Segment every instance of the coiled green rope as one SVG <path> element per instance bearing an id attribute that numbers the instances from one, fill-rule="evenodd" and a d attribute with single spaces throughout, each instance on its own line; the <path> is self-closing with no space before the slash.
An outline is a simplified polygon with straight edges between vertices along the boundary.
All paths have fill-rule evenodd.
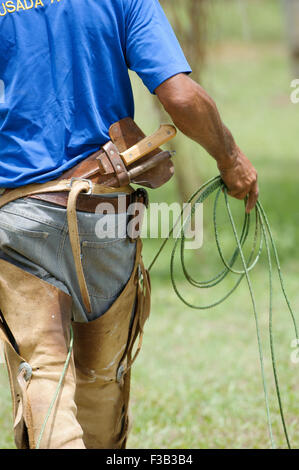
<path id="1" fill-rule="evenodd" d="M 291 447 L 284 414 L 277 369 L 273 336 L 273 270 L 271 258 L 271 248 L 273 253 L 282 291 L 293 323 L 296 338 L 299 338 L 296 320 L 290 302 L 286 293 L 278 255 L 268 219 L 260 201 L 257 202 L 255 210 L 255 230 L 253 244 L 248 260 L 244 258 L 243 247 L 248 237 L 251 216 L 245 212 L 242 230 L 240 237 L 238 235 L 235 222 L 231 212 L 227 190 L 219 175 L 202 185 L 191 197 L 188 202 L 192 205 L 191 212 L 183 222 L 181 230 L 175 238 L 174 246 L 171 254 L 170 267 L 171 282 L 177 296 L 184 304 L 193 309 L 203 310 L 211 308 L 224 302 L 237 288 L 244 277 L 246 277 L 252 304 L 255 322 L 263 387 L 265 399 L 268 427 L 271 446 L 275 449 L 269 405 L 269 398 L 265 374 L 263 349 L 262 348 L 259 320 L 254 292 L 249 274 L 259 261 L 264 243 L 266 248 L 269 271 L 269 327 L 271 358 L 276 392 L 283 429 L 288 448 Z M 196 209 L 196 205 L 202 203 L 216 191 L 213 212 L 213 220 L 216 245 L 219 256 L 224 266 L 223 270 L 210 280 L 204 281 L 195 280 L 189 273 L 185 261 L 185 228 L 189 226 Z M 187 281 L 196 288 L 210 288 L 220 283 L 230 272 L 238 276 L 236 283 L 222 298 L 210 304 L 203 306 L 195 305 L 186 300 L 177 285 L 174 273 L 174 259 L 180 243 L 180 260 L 184 275 Z M 217 210 L 219 199 L 223 193 L 226 208 L 236 244 L 234 252 L 228 263 L 224 257 L 218 235 Z M 183 215 L 184 209 L 180 216 L 157 252 L 148 269 L 151 270 L 181 219 Z M 232 269 L 239 256 L 242 262 L 243 270 Z M 254 259 L 257 246 L 259 251 Z"/>

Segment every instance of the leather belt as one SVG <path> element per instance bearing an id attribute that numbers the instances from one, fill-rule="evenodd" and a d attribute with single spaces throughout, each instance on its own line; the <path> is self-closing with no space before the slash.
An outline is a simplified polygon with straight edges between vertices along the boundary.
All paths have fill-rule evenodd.
<path id="1" fill-rule="evenodd" d="M 134 192 L 133 189 L 127 186 L 123 188 L 115 188 L 114 192 L 118 194 L 114 196 L 112 189 L 103 197 L 103 193 L 95 194 L 88 194 L 80 193 L 76 202 L 76 210 L 91 213 L 101 212 L 98 204 L 105 204 L 105 213 L 112 213 L 116 214 L 126 212 L 131 202 L 133 202 L 133 196 Z M 63 207 L 67 208 L 69 194 L 63 190 L 59 192 L 45 192 L 41 194 L 31 194 L 23 197 L 26 198 L 32 198 L 51 203 Z M 7 196 L 15 190 L 6 188 L 0 195 L 0 198 Z"/>
<path id="2" fill-rule="evenodd" d="M 133 199 L 131 194 L 120 194 L 116 196 L 109 196 L 103 197 L 103 195 L 92 195 L 80 194 L 77 199 L 76 204 L 76 210 L 85 212 L 94 213 L 102 213 L 101 208 L 99 205 L 103 204 L 103 209 L 106 214 L 114 213 L 115 214 L 127 212 L 129 206 Z M 41 195 L 28 196 L 28 198 L 32 198 L 58 205 L 66 208 L 68 201 L 68 194 L 64 192 L 59 192 L 57 193 L 44 193 Z"/>

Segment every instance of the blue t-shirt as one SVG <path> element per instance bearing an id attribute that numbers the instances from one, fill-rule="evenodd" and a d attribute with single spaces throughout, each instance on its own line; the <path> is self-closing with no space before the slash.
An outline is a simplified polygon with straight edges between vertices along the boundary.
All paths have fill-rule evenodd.
<path id="1" fill-rule="evenodd" d="M 178 42 L 160 5 L 158 0 L 8 0 L 0 3 L 0 187 L 15 187 L 35 182 L 44 182 L 54 179 L 98 149 L 109 140 L 108 131 L 111 124 L 125 117 L 134 117 L 134 104 L 128 68 L 137 73 L 151 93 L 165 80 L 178 73 L 191 71 Z"/>

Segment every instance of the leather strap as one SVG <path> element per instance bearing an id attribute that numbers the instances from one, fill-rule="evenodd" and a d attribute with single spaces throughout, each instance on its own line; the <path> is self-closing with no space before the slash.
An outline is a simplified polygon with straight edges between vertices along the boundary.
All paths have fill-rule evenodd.
<path id="1" fill-rule="evenodd" d="M 120 186 L 128 185 L 130 183 L 130 179 L 128 175 L 128 172 L 116 146 L 110 141 L 102 147 L 106 154 L 109 160 L 113 167 L 116 176 Z"/>
<path id="2" fill-rule="evenodd" d="M 0 198 L 0 208 L 8 203 L 13 201 L 30 195 L 41 194 L 46 192 L 50 192 L 54 193 L 64 191 L 70 192 L 72 185 L 72 179 L 65 179 L 63 180 L 54 180 L 47 183 L 37 184 L 32 184 L 24 186 L 14 189 L 7 189 Z M 129 194 L 133 192 L 131 188 L 127 186 L 118 188 L 109 187 L 101 184 L 94 184 L 94 182 L 91 186 L 91 194 L 111 194 L 117 192 L 121 192 Z"/>
<path id="3" fill-rule="evenodd" d="M 99 213 L 99 204 L 105 204 L 105 213 L 110 214 L 116 214 L 126 212 L 132 200 L 131 194 L 125 194 L 119 195 L 115 197 L 110 197 L 98 195 L 87 195 L 83 193 L 78 196 L 76 206 L 76 210 L 79 211 L 93 213 Z M 66 208 L 68 200 L 68 193 L 64 192 L 59 193 L 45 193 L 38 195 L 27 196 L 29 197 L 27 198 L 39 200 L 47 202 Z M 109 206 L 106 206 L 108 202 Z"/>
<path id="4" fill-rule="evenodd" d="M 85 181 L 76 180 L 73 185 L 69 195 L 67 209 L 67 215 L 69 234 L 70 242 L 74 259 L 76 272 L 82 298 L 87 311 L 90 313 L 91 311 L 91 303 L 86 283 L 81 260 L 80 240 L 79 237 L 78 224 L 76 212 L 76 204 L 78 196 L 82 192 L 88 192 L 90 188 L 89 183 Z"/>

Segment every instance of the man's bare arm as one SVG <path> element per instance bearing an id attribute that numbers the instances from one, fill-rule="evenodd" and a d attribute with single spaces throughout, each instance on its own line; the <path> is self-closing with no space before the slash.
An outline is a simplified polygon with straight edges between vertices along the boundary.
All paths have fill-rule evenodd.
<path id="1" fill-rule="evenodd" d="M 247 195 L 249 196 L 246 208 L 247 213 L 251 211 L 257 202 L 258 195 L 257 172 L 251 163 L 236 144 L 231 133 L 222 122 L 215 103 L 202 87 L 185 74 L 179 74 L 162 83 L 155 91 L 164 108 L 168 112 L 177 128 L 187 136 L 195 141 L 205 148 L 210 155 L 215 159 L 222 178 L 228 189 L 228 193 L 232 196 L 238 199 L 244 199 Z"/>

